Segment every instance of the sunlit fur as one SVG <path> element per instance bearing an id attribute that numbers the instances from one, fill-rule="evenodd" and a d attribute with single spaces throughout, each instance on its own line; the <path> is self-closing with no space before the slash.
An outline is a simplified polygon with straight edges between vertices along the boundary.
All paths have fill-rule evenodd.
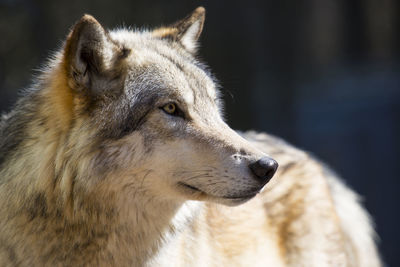
<path id="1" fill-rule="evenodd" d="M 274 137 L 253 132 L 238 133 L 229 128 L 222 118 L 218 89 L 212 76 L 205 66 L 196 59 L 197 40 L 203 27 L 205 10 L 199 8 L 186 18 L 172 25 L 149 31 L 135 31 L 123 29 L 107 32 L 93 17 L 86 15 L 74 26 L 61 50 L 57 53 L 31 88 L 17 103 L 11 112 L 3 116 L 0 125 L 0 266 L 317 266 L 381 266 L 373 238 L 374 234 L 368 216 L 358 202 L 358 197 L 342 183 L 326 167 L 303 152 Z M 264 186 L 249 169 L 249 164 L 269 154 L 280 166 L 273 179 Z M 167 103 L 174 103 L 180 112 L 171 114 L 162 109 Z"/>

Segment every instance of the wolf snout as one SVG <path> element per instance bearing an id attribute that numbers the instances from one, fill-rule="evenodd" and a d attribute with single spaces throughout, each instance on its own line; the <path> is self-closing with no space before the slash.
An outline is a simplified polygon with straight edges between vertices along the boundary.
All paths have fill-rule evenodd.
<path id="1" fill-rule="evenodd" d="M 248 165 L 254 175 L 264 184 L 266 183 L 272 178 L 276 171 L 278 167 L 278 163 L 273 159 L 269 157 L 265 156 L 254 162 Z"/>

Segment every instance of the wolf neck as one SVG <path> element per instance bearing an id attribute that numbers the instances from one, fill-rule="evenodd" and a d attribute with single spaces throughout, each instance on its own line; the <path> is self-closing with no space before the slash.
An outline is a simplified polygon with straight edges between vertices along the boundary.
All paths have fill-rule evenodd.
<path id="1" fill-rule="evenodd" d="M 3 178 L 10 181 L 10 188 L 20 184 L 25 184 L 18 196 L 24 196 L 35 201 L 20 200 L 27 205 L 23 207 L 25 213 L 20 212 L 24 218 L 29 218 L 28 224 L 33 226 L 44 224 L 48 225 L 50 234 L 54 232 L 54 236 L 46 236 L 50 239 L 42 249 L 44 251 L 53 251 L 54 240 L 58 240 L 58 245 L 72 249 L 77 241 L 93 245 L 86 248 L 88 249 L 95 247 L 100 251 L 90 251 L 92 259 L 106 255 L 112 255 L 116 266 L 122 266 L 122 262 L 131 260 L 133 266 L 141 266 L 159 262 L 160 257 L 165 256 L 165 249 L 169 243 L 177 242 L 181 233 L 188 227 L 201 208 L 202 204 L 194 201 L 176 202 L 161 200 L 155 200 L 148 196 L 140 196 L 120 198 L 117 193 L 113 194 L 105 187 L 100 191 L 85 192 L 76 179 L 81 171 L 74 169 L 74 160 L 71 164 L 63 163 L 61 155 L 67 155 L 61 141 L 54 136 L 60 136 L 54 131 L 59 131 L 58 127 L 48 127 L 44 129 L 38 128 L 26 130 L 30 135 L 26 140 L 35 140 L 36 146 L 21 144 L 26 155 L 23 159 L 15 157 L 8 159 L 7 166 L 14 172 L 8 171 L 8 176 Z M 58 251 L 60 258 L 73 256 L 64 254 L 70 250 Z M 64 229 L 63 238 L 59 238 L 56 233 L 59 228 Z M 21 168 L 22 165 L 35 166 L 35 169 Z M 0 190 L 4 195 L 7 188 L 5 184 Z M 17 207 L 18 203 L 10 203 L 5 206 Z M 36 233 L 23 238 L 36 238 Z M 80 181 L 89 181 L 84 176 Z M 23 240 L 18 241 L 25 245 Z M 83 254 L 79 249 L 78 254 Z"/>
<path id="2" fill-rule="evenodd" d="M 171 248 L 181 247 L 172 245 L 180 241 L 180 235 L 192 224 L 194 219 L 198 216 L 202 209 L 203 203 L 196 201 L 187 201 L 183 203 L 167 203 L 167 201 L 153 202 L 151 201 L 147 203 L 140 203 L 136 202 L 133 206 L 127 207 L 126 217 L 129 224 L 130 233 L 126 233 L 133 242 L 129 247 L 131 255 L 135 258 L 135 264 L 140 265 L 152 265 L 156 266 L 160 265 L 162 261 L 175 253 Z"/>

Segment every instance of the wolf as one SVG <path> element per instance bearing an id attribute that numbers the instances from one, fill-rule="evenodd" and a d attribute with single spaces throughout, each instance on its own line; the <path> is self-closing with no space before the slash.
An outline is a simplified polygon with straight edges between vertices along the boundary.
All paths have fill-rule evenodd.
<path id="1" fill-rule="evenodd" d="M 93 16 L 85 15 L 74 25 L 61 49 L 50 60 L 39 76 L 7 115 L 3 115 L 0 126 L 0 266 L 338 266 L 381 266 L 374 238 L 375 234 L 369 216 L 359 203 L 359 197 L 352 191 L 328 168 L 306 153 L 273 136 L 255 132 L 236 132 L 227 125 L 222 116 L 222 103 L 215 79 L 205 64 L 197 59 L 198 40 L 204 24 L 205 8 L 199 7 L 185 18 L 171 25 L 149 30 L 119 29 L 108 31 Z"/>

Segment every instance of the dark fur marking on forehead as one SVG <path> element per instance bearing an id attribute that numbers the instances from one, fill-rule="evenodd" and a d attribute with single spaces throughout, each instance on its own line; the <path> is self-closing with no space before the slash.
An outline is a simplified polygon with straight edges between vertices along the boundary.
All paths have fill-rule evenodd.
<path id="1" fill-rule="evenodd" d="M 202 94 L 204 92 L 198 88 L 194 88 L 190 85 L 192 84 L 188 78 L 189 77 L 193 79 L 193 81 L 197 80 L 197 76 L 192 72 L 190 71 L 186 71 L 185 66 L 185 64 L 192 65 L 194 66 L 201 71 L 214 83 L 214 80 L 211 74 L 207 69 L 205 65 L 205 64 L 200 63 L 196 60 L 193 58 L 185 58 L 184 56 L 180 55 L 178 56 L 182 56 L 183 62 L 184 63 L 179 63 L 176 59 L 171 56 L 161 52 L 161 51 L 156 50 L 158 55 L 167 60 L 176 66 L 181 72 L 185 78 L 189 87 L 192 91 L 194 99 L 194 103 L 196 103 L 197 95 L 198 93 Z"/>
<path id="2" fill-rule="evenodd" d="M 179 63 L 171 57 L 159 52 L 158 51 L 158 55 L 159 55 L 173 64 L 181 71 L 182 71 L 183 73 L 184 69 L 183 65 Z"/>
<path id="3" fill-rule="evenodd" d="M 181 57 L 182 61 L 186 64 L 191 64 L 203 71 L 211 80 L 215 82 L 217 80 L 211 72 L 210 69 L 206 64 L 202 62 L 197 58 L 193 57 L 192 55 L 188 56 L 183 54 L 178 51 L 177 56 Z M 183 65 L 178 63 L 175 59 L 170 56 L 163 53 L 162 52 L 155 48 L 156 52 L 176 65 L 180 70 L 184 71 L 184 67 Z M 175 48 L 171 47 L 171 50 L 176 50 Z"/>
<path id="4" fill-rule="evenodd" d="M 186 76 L 189 75 L 190 75 L 190 73 L 186 73 L 184 69 L 184 66 L 176 61 L 176 60 L 169 56 L 162 53 L 158 51 L 158 55 L 159 55 L 165 59 L 169 61 L 173 64 L 183 73 L 186 80 L 188 84 L 190 84 Z M 195 90 L 196 92 L 196 90 L 190 86 L 189 87 L 192 91 L 193 96 L 194 100 L 193 100 L 195 104 L 197 97 Z"/>

